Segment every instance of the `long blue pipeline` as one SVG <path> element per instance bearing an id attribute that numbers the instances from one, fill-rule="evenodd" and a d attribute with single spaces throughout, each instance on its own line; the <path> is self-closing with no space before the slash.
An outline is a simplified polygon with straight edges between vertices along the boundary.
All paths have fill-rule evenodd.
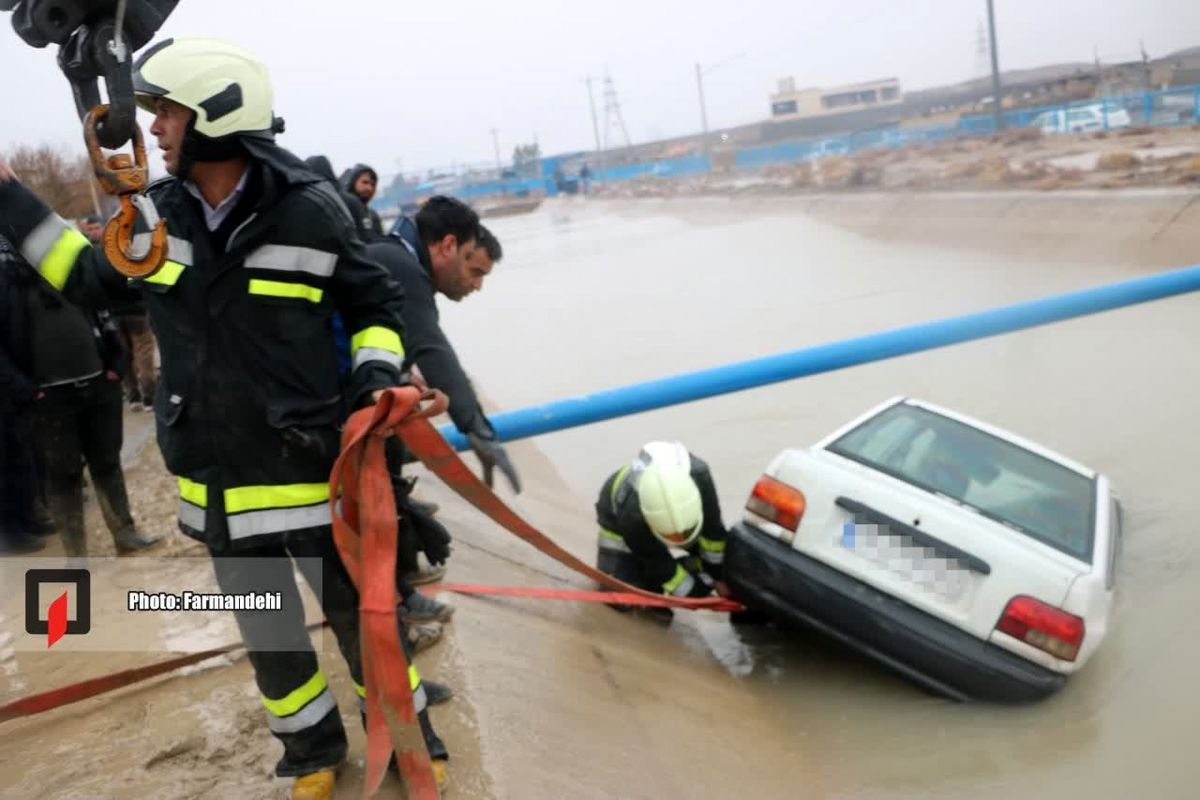
<path id="1" fill-rule="evenodd" d="M 500 413 L 489 417 L 501 441 L 509 441 L 710 397 L 983 338 L 1200 290 L 1200 265 L 1110 284 L 926 323 L 922 323 L 792 351 L 567 398 L 542 405 Z M 438 429 L 457 450 L 469 447 L 466 437 L 445 424 Z"/>

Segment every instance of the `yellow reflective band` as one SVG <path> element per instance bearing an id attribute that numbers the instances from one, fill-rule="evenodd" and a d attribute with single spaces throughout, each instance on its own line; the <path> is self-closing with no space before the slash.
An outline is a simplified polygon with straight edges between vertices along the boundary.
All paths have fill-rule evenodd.
<path id="1" fill-rule="evenodd" d="M 623 536 L 616 532 L 605 529 L 600 529 L 599 535 L 603 537 L 615 540 L 620 542 L 624 542 Z"/>
<path id="2" fill-rule="evenodd" d="M 307 300 L 313 303 L 319 303 L 323 296 L 323 290 L 312 287 L 305 284 L 273 281 L 258 279 L 251 279 L 249 283 L 249 293 L 255 295 L 269 296 L 300 299 Z"/>
<path id="3" fill-rule="evenodd" d="M 418 671 L 415 665 L 409 665 L 408 672 L 410 684 L 410 689 L 415 692 L 422 682 Z"/>
<path id="4" fill-rule="evenodd" d="M 367 693 L 366 687 L 358 684 L 352 681 L 354 685 L 357 695 L 362 698 L 365 698 Z"/>
<path id="5" fill-rule="evenodd" d="M 297 713 L 326 689 L 327 685 L 322 672 L 318 670 L 307 682 L 281 699 L 271 699 L 264 696 L 262 698 L 264 705 L 268 711 L 278 717 L 286 717 Z"/>
<path id="6" fill-rule="evenodd" d="M 617 492 L 630 469 L 630 465 L 626 465 L 619 470 L 616 477 L 613 482 L 611 489 L 610 505 L 612 505 L 615 510 Z"/>
<path id="7" fill-rule="evenodd" d="M 225 511 L 229 514 L 258 510 L 306 506 L 327 502 L 329 498 L 329 487 L 327 483 L 310 483 L 272 486 L 248 486 L 224 490 Z"/>
<path id="8" fill-rule="evenodd" d="M 672 593 L 684 583 L 690 575 L 682 566 L 677 563 L 675 574 L 670 580 L 663 584 L 664 590 L 668 593 Z"/>
<path id="9" fill-rule="evenodd" d="M 355 333 L 351 340 L 351 350 L 352 354 L 363 348 L 381 349 L 402 356 L 404 355 L 404 349 L 399 335 L 393 330 L 379 326 L 372 326 Z"/>
<path id="10" fill-rule="evenodd" d="M 157 272 L 143 279 L 145 282 L 158 284 L 168 286 L 175 286 L 184 269 L 184 264 L 175 261 L 167 260 Z"/>
<path id="11" fill-rule="evenodd" d="M 82 233 L 72 228 L 66 228 L 38 264 L 37 269 L 43 278 L 58 290 L 63 289 L 81 251 L 90 247 L 90 242 Z"/>
<path id="12" fill-rule="evenodd" d="M 177 477 L 178 488 L 181 499 L 203 508 L 207 507 L 207 488 L 205 485 L 195 482 L 183 477 Z"/>
<path id="13" fill-rule="evenodd" d="M 726 542 L 722 540 L 720 541 L 708 539 L 702 536 L 699 539 L 700 548 L 704 551 L 712 553 L 723 553 L 726 548 Z"/>

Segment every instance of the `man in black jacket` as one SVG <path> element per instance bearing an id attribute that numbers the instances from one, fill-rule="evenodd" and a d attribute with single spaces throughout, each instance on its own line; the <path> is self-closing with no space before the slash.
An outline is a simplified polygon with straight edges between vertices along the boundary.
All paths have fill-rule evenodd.
<path id="1" fill-rule="evenodd" d="M 33 509 L 38 490 L 31 418 L 31 412 L 38 390 L 33 374 L 30 334 L 31 324 L 28 308 L 29 289 L 36 279 L 18 266 L 19 257 L 4 238 L 0 237 L 0 553 L 26 553 L 41 550 L 45 545 L 35 534 L 38 528 Z"/>
<path id="2" fill-rule="evenodd" d="M 67 302 L 63 296 L 39 280 L 28 287 L 27 304 L 32 350 L 32 376 L 39 392 L 33 407 L 35 441 L 44 477 L 45 497 L 68 556 L 79 557 L 88 555 L 83 510 L 83 465 L 88 468 L 104 520 L 121 555 L 152 547 L 160 538 L 140 535 L 133 520 L 120 458 L 123 436 L 121 376 L 129 366 L 116 321 L 105 311 L 86 311 Z"/>
<path id="3" fill-rule="evenodd" d="M 356 195 L 346 190 L 337 180 L 331 163 L 325 155 L 317 155 L 305 159 L 306 165 L 313 171 L 333 184 L 338 190 L 339 195 L 359 229 L 360 236 L 364 241 L 375 235 L 375 228 L 372 222 L 371 213 L 365 203 Z"/>
<path id="4" fill-rule="evenodd" d="M 363 238 L 368 241 L 372 239 L 383 235 L 382 223 L 379 216 L 369 205 L 377 190 L 378 182 L 378 176 L 374 169 L 365 164 L 357 164 L 344 174 L 341 188 L 346 192 L 353 195 L 359 199 L 366 214 L 362 221 L 362 225 L 369 233 Z"/>
<path id="5" fill-rule="evenodd" d="M 156 114 L 151 128 L 171 175 L 148 190 L 170 231 L 169 260 L 153 275 L 130 282 L 19 183 L 0 160 L 0 229 L 46 282 L 75 302 L 114 305 L 142 293 L 161 347 L 162 372 L 155 403 L 159 444 L 166 466 L 179 479 L 181 531 L 207 544 L 219 584 L 224 592 L 280 591 L 282 611 L 235 612 L 262 697 L 269 729 L 284 746 L 276 774 L 294 777 L 293 798 L 329 798 L 348 747 L 341 716 L 311 644 L 290 558 L 321 595 L 322 606 L 360 696 L 365 696 L 360 653 L 357 592 L 340 560 L 331 535 L 328 480 L 339 446 L 339 427 L 350 409 L 374 402 L 384 389 L 404 382 L 400 286 L 368 258 L 334 188 L 273 141 L 283 122 L 273 116 L 271 84 L 264 65 L 243 49 L 215 39 L 166 39 L 142 54 L 135 65 L 134 88 L 140 105 Z M 414 703 L 439 782 L 445 779 L 446 749 L 427 720 L 425 692 L 414 666 L 410 672 Z M 351 338 L 352 374 L 343 386 L 330 330 L 334 311 L 341 315 Z"/>
<path id="6" fill-rule="evenodd" d="M 413 218 L 400 218 L 386 238 L 368 245 L 368 254 L 389 269 L 405 289 L 404 314 L 409 334 L 407 358 L 416 365 L 429 385 L 449 395 L 449 414 L 456 427 L 468 437 L 483 466 L 485 481 L 492 487 L 494 470 L 500 468 L 516 493 L 521 490 L 519 477 L 484 412 L 450 342 L 441 328 L 434 294 L 439 293 L 456 302 L 479 290 L 495 264 L 485 246 L 479 254 L 480 225 L 478 215 L 460 200 L 438 195 L 426 202 Z M 489 233 L 496 255 L 500 254 L 498 241 Z"/>

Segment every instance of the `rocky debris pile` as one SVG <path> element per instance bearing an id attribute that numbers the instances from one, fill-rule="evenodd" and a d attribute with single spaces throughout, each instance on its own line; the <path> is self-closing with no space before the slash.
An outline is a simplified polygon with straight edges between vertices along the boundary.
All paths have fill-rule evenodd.
<path id="1" fill-rule="evenodd" d="M 1043 191 L 1077 188 L 1116 188 L 1178 185 L 1200 183 L 1200 125 L 1189 128 L 1130 128 L 1115 132 L 1047 136 L 1038 128 L 1014 129 L 987 136 L 948 139 L 787 164 L 773 165 L 751 173 L 723 169 L 711 175 L 672 179 L 652 176 L 595 187 L 595 195 L 618 198 L 797 193 L 868 190 L 977 190 L 1022 188 Z"/>

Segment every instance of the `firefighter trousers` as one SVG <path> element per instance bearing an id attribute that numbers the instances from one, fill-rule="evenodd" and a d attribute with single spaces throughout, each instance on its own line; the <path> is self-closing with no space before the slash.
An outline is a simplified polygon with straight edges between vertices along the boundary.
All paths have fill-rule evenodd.
<path id="1" fill-rule="evenodd" d="M 266 710 L 268 728 L 284 747 L 284 754 L 276 766 L 276 774 L 282 777 L 297 776 L 340 765 L 346 758 L 347 740 L 342 718 L 311 643 L 290 556 L 318 598 L 348 668 L 361 705 L 365 696 L 361 663 L 357 591 L 342 564 L 328 526 L 288 532 L 281 543 L 212 553 L 214 569 L 221 591 L 228 594 L 277 593 L 281 601 L 279 610 L 234 611 Z M 415 666 L 409 676 L 422 730 L 431 755 L 445 757 L 445 748 L 432 729 L 423 701 L 425 693 Z M 403 630 L 400 635 L 406 654 L 411 658 Z"/>

